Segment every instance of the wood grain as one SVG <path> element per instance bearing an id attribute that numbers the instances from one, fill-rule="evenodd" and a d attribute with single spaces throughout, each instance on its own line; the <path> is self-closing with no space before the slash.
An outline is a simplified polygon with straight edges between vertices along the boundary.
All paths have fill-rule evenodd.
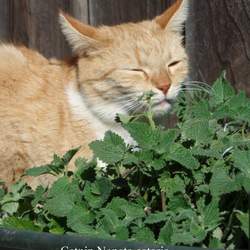
<path id="1" fill-rule="evenodd" d="M 140 21 L 146 19 L 150 19 L 163 12 L 170 4 L 173 0 L 143 0 L 139 1 L 129 0 L 89 0 L 89 12 L 90 24 L 95 25 L 102 25 L 100 24 L 111 25 L 118 24 L 124 22 L 136 21 Z"/>
<path id="2" fill-rule="evenodd" d="M 250 0 L 204 0 L 200 1 L 196 0 L 191 0 L 191 16 L 187 24 L 187 47 L 190 55 L 191 67 L 191 76 L 192 80 L 200 80 L 206 82 L 213 82 L 224 68 L 227 72 L 227 77 L 237 89 L 245 89 L 250 95 Z"/>
<path id="3" fill-rule="evenodd" d="M 10 40 L 11 33 L 10 32 L 10 24 L 9 7 L 10 9 L 9 1 L 7 0 L 0 0 L 0 41 L 3 42 Z"/>

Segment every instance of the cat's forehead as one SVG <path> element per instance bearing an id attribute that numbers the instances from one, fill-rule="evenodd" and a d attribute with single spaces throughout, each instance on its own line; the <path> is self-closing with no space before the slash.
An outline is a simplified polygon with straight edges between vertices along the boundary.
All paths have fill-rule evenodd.
<path id="1" fill-rule="evenodd" d="M 174 54 L 183 53 L 183 50 L 181 42 L 182 38 L 180 34 L 165 30 L 162 29 L 153 22 L 149 21 L 145 21 L 140 23 L 130 23 L 116 26 L 109 29 L 110 36 L 113 41 L 111 49 L 120 51 L 123 54 L 134 56 L 141 59 L 142 63 L 143 62 L 151 61 L 156 58 L 171 58 Z"/>

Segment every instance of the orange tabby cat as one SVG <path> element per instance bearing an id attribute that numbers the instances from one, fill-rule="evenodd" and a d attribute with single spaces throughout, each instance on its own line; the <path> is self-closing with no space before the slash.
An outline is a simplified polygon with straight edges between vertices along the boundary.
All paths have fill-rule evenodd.
<path id="1" fill-rule="evenodd" d="M 188 71 L 188 62 L 186 53 L 182 45 L 182 27 L 187 15 L 187 0 L 177 0 L 174 5 L 152 21 L 145 21 L 138 23 L 130 23 L 109 27 L 103 26 L 96 28 L 81 23 L 66 14 L 60 13 L 60 20 L 62 30 L 76 55 L 74 63 L 67 63 L 54 60 L 48 60 L 36 52 L 23 47 L 15 47 L 11 45 L 0 45 L 0 176 L 8 185 L 21 176 L 26 168 L 44 164 L 50 162 L 54 153 L 61 154 L 74 147 L 82 146 L 81 154 L 88 156 L 92 155 L 87 145 L 93 140 L 102 138 L 105 132 L 110 129 L 121 135 L 129 142 L 129 136 L 114 120 L 116 113 L 127 114 L 134 111 L 143 104 L 137 99 L 145 91 L 154 91 L 154 109 L 156 113 L 168 110 L 170 106 L 169 100 L 175 98 Z M 40 178 L 28 181 L 33 185 L 40 183 L 47 184 L 50 180 L 46 175 Z"/>

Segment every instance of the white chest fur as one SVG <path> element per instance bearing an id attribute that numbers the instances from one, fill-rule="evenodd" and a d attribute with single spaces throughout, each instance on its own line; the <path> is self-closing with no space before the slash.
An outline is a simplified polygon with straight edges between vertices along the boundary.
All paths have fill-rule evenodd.
<path id="1" fill-rule="evenodd" d="M 84 101 L 83 97 L 79 91 L 75 88 L 73 83 L 66 88 L 65 93 L 66 93 L 69 104 L 74 117 L 74 119 L 88 121 L 88 125 L 92 128 L 96 135 L 96 139 L 101 139 L 103 138 L 106 131 L 111 130 L 119 135 L 124 139 L 126 143 L 130 144 L 134 142 L 133 141 L 127 131 L 126 131 L 118 124 L 114 122 L 109 125 L 106 124 L 99 119 L 87 106 Z M 110 114 L 110 120 L 114 119 L 114 115 L 116 114 Z"/>

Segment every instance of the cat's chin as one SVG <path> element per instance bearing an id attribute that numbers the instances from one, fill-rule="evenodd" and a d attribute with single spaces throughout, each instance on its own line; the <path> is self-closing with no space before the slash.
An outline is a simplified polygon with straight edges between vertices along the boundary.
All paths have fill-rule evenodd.
<path id="1" fill-rule="evenodd" d="M 166 101 L 159 103 L 158 104 L 153 106 L 152 109 L 153 112 L 155 116 L 159 116 L 166 115 L 170 110 L 172 106 L 170 102 Z"/>

